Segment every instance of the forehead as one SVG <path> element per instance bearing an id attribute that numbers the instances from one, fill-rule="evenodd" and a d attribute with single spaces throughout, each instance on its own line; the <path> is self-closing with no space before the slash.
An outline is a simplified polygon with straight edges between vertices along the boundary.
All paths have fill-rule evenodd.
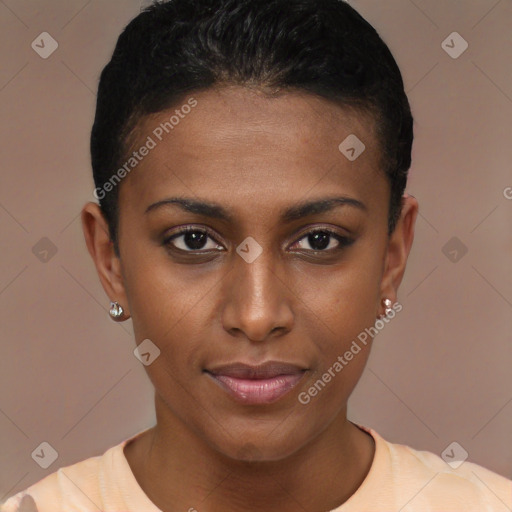
<path id="1" fill-rule="evenodd" d="M 344 192 L 367 197 L 376 191 L 375 183 L 385 181 L 380 168 L 380 148 L 374 133 L 374 123 L 370 116 L 307 93 L 289 91 L 270 97 L 259 90 L 236 86 L 204 90 L 190 94 L 167 110 L 143 118 L 138 124 L 131 150 L 136 150 L 151 139 L 155 145 L 126 179 L 125 194 L 136 195 L 139 201 L 147 203 L 158 200 L 169 188 L 199 195 L 206 193 L 213 197 L 242 201 L 261 192 L 270 197 L 274 194 L 304 194 L 318 186 L 324 190 L 342 186 Z M 364 144 L 364 151 L 355 161 L 350 161 L 340 150 L 340 143 L 355 136 Z"/>

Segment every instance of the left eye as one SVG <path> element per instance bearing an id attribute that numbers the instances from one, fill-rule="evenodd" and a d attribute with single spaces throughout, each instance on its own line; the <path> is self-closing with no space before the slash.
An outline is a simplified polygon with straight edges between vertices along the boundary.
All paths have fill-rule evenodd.
<path id="1" fill-rule="evenodd" d="M 300 244 L 298 248 L 321 252 L 325 252 L 337 249 L 350 245 L 351 240 L 334 232 L 327 229 L 321 229 L 319 230 L 311 231 L 301 238 L 296 244 Z M 304 239 L 311 248 L 303 247 Z M 332 246 L 333 238 L 338 243 Z"/>

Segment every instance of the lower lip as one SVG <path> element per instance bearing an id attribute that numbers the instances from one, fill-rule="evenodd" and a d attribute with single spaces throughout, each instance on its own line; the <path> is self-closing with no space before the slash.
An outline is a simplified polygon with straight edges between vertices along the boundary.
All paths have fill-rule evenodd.
<path id="1" fill-rule="evenodd" d="M 304 371 L 298 374 L 286 375 L 282 375 L 267 379 L 243 379 L 230 377 L 223 375 L 214 375 L 207 372 L 220 386 L 238 401 L 245 404 L 267 404 L 275 402 L 281 398 L 297 385 L 305 373 Z"/>

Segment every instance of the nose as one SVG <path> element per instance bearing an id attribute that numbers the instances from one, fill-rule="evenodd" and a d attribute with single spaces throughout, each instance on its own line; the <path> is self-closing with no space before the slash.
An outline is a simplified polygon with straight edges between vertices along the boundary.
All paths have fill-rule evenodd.
<path id="1" fill-rule="evenodd" d="M 294 295 L 286 278 L 282 266 L 275 261 L 271 251 L 266 249 L 255 260 L 249 263 L 242 258 L 236 255 L 233 267 L 224 280 L 222 319 L 224 329 L 234 336 L 245 337 L 252 341 L 261 342 L 274 335 L 283 335 L 291 330 L 294 318 L 292 304 Z"/>

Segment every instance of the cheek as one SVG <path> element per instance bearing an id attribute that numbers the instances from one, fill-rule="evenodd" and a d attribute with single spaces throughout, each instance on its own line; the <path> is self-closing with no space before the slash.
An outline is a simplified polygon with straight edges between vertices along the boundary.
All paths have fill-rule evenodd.
<path id="1" fill-rule="evenodd" d="M 299 398 L 299 402 L 315 409 L 320 423 L 334 417 L 347 402 L 363 372 L 370 353 L 372 338 L 366 330 L 376 322 L 374 304 L 375 298 L 374 283 L 370 279 L 357 281 L 357 286 L 353 286 L 351 279 L 342 283 L 331 283 L 322 294 L 322 302 L 317 301 L 315 310 L 309 313 L 309 324 L 312 328 L 308 335 L 315 345 L 315 352 L 317 356 L 315 367 L 303 389 L 303 393 Z M 327 291 L 339 293 L 327 293 Z"/>
<path id="2" fill-rule="evenodd" d="M 309 319 L 308 324 L 322 330 L 330 341 L 329 346 L 336 346 L 341 349 L 344 342 L 355 337 L 368 326 L 373 325 L 376 319 L 376 306 L 379 300 L 381 268 L 381 261 L 374 256 L 367 257 L 360 251 L 343 265 L 309 273 L 301 284 L 301 302 Z M 373 254 L 378 254 L 377 249 Z"/>
<path id="3" fill-rule="evenodd" d="M 318 273 L 308 274 L 307 281 L 301 284 L 304 321 L 300 327 L 308 332 L 308 337 L 316 344 L 317 363 L 314 374 L 310 377 L 311 395 L 321 394 L 322 398 L 318 402 L 318 406 L 325 407 L 330 403 L 342 403 L 349 396 L 363 372 L 370 350 L 372 337 L 368 335 L 367 329 L 374 325 L 376 320 L 376 305 L 379 299 L 381 264 L 378 247 L 357 250 L 343 265 L 322 270 L 324 276 Z"/>
<path id="4" fill-rule="evenodd" d="M 146 339 L 150 339 L 160 350 L 166 368 L 176 376 L 181 375 L 180 380 L 191 378 L 190 369 L 199 366 L 200 352 L 204 347 L 205 328 L 210 321 L 209 316 L 212 306 L 211 301 L 217 289 L 218 277 L 213 273 L 205 274 L 192 265 L 188 268 L 178 266 L 170 262 L 163 251 L 155 256 L 145 255 L 139 250 L 126 257 L 123 272 L 135 337 L 137 344 Z M 150 373 L 156 371 L 152 366 L 146 367 Z"/>
<path id="5" fill-rule="evenodd" d="M 149 247 L 147 243 L 130 247 L 123 257 L 123 278 L 134 326 L 145 336 L 163 337 L 164 333 L 180 322 L 187 315 L 194 312 L 194 305 L 198 303 L 208 288 L 197 279 L 193 278 L 193 273 L 171 262 L 164 249 L 160 247 Z"/>

